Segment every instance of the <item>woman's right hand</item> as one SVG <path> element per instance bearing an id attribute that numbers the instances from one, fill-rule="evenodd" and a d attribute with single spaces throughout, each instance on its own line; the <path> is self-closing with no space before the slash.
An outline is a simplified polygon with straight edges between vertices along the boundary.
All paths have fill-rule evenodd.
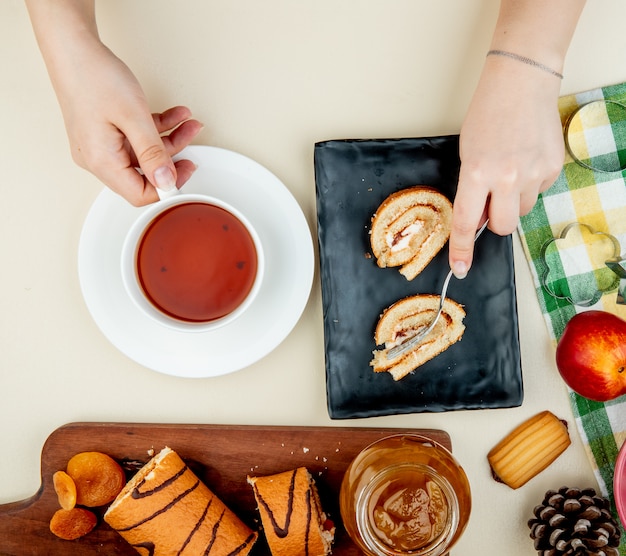
<path id="1" fill-rule="evenodd" d="M 94 52 L 80 54 L 80 67 L 72 63 L 73 71 L 68 75 L 55 76 L 55 83 L 74 161 L 97 177 L 106 185 L 137 207 L 156 201 L 158 197 L 155 187 L 165 191 L 182 186 L 195 171 L 195 165 L 189 160 L 173 162 L 171 157 L 185 148 L 202 129 L 202 125 L 191 117 L 190 109 L 181 106 L 172 108 L 160 114 L 151 114 L 144 94 L 138 81 L 125 64 L 100 43 L 92 46 Z"/>
<path id="2" fill-rule="evenodd" d="M 36 35 L 62 111 L 74 161 L 95 175 L 106 185 L 136 206 L 145 205 L 159 199 L 155 186 L 164 191 L 183 186 L 195 169 L 195 165 L 189 160 L 172 161 L 172 157 L 186 147 L 202 129 L 202 124 L 191 117 L 191 112 L 187 107 L 178 106 L 157 114 L 151 114 L 144 92 L 132 71 L 99 40 L 96 24 L 93 1 L 77 0 L 35 0 L 27 3 Z"/>
<path id="3" fill-rule="evenodd" d="M 172 157 L 186 147 L 202 129 L 202 123 L 192 119 L 190 109 L 179 105 L 159 114 L 151 114 L 144 94 L 136 78 L 126 66 L 102 45 L 100 54 L 87 59 L 86 73 L 59 88 L 59 100 L 65 121 L 73 159 L 80 166 L 91 172 L 110 188 L 136 206 L 148 204 L 159 199 L 155 187 L 165 191 L 182 186 L 196 169 L 190 160 L 172 161 Z"/>

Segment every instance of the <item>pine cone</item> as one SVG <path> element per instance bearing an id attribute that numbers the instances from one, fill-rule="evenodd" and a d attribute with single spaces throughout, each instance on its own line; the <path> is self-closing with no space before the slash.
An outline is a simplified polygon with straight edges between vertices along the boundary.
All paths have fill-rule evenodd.
<path id="1" fill-rule="evenodd" d="M 540 556 L 571 556 L 575 555 L 604 556 L 620 556 L 618 547 L 621 533 L 618 525 L 609 510 L 610 504 L 607 499 L 596 494 L 595 490 L 591 488 L 583 489 L 563 487 L 557 491 L 551 490 L 546 493 L 542 504 L 535 507 L 533 511 L 535 518 L 529 520 L 528 525 L 531 529 L 530 536 L 534 541 L 534 546 Z"/>

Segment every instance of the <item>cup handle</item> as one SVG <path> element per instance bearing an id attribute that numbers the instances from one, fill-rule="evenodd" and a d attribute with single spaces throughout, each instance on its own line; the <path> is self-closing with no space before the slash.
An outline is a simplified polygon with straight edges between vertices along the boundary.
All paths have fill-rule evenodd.
<path id="1" fill-rule="evenodd" d="M 164 200 L 169 198 L 177 194 L 178 194 L 179 190 L 175 187 L 173 189 L 166 191 L 159 188 L 156 188 L 157 193 L 159 197 L 159 200 Z"/>

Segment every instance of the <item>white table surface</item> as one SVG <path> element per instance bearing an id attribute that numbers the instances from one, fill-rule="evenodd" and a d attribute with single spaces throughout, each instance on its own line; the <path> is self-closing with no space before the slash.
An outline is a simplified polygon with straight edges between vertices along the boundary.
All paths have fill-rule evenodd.
<path id="1" fill-rule="evenodd" d="M 2 0 L 0 7 L 0 97 L 2 104 L 0 143 L 0 461 L 0 504 L 34 495 L 40 483 L 38 458 L 45 439 L 56 427 L 72 421 L 263 424 L 440 428 L 451 434 L 454 453 L 469 474 L 475 503 L 469 525 L 453 555 L 529 556 L 535 553 L 525 524 L 545 490 L 562 486 L 597 486 L 573 422 L 566 390 L 557 372 L 553 352 L 517 235 L 514 241 L 525 396 L 521 408 L 409 415 L 344 421 L 330 421 L 326 407 L 321 296 L 317 270 L 309 302 L 295 329 L 276 350 L 249 368 L 220 378 L 189 380 L 158 374 L 131 361 L 102 336 L 82 301 L 77 272 L 77 247 L 85 215 L 102 187 L 95 178 L 72 163 L 61 116 L 21 0 Z M 104 0 L 98 3 L 101 37 L 139 76 L 154 111 L 185 103 L 206 126 L 196 143 L 222 147 L 247 155 L 269 168 L 288 186 L 302 208 L 315 238 L 315 191 L 312 159 L 314 142 L 328 139 L 430 136 L 457 133 L 475 86 L 498 10 L 497 0 L 394 0 L 387 2 L 368 0 L 189 0 L 179 3 L 156 0 Z M 626 80 L 626 35 L 622 30 L 626 7 L 621 0 L 596 0 L 588 3 L 568 55 L 561 92 L 572 93 Z M 492 480 L 486 460 L 488 450 L 517 424 L 545 408 L 570 422 L 572 445 L 551 467 L 516 492 Z"/>

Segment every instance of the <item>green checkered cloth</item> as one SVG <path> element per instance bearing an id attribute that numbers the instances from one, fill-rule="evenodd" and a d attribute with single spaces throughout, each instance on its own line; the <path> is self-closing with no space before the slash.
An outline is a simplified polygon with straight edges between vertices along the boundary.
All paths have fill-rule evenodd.
<path id="1" fill-rule="evenodd" d="M 541 195 L 531 213 L 521 218 L 518 230 L 533 276 L 537 297 L 555 346 L 569 320 L 576 313 L 591 309 L 609 311 L 626 319 L 626 305 L 617 304 L 618 276 L 604 264 L 612 255 L 626 252 L 626 156 L 626 82 L 561 98 L 559 104 L 568 150 L 562 172 L 553 186 Z M 593 402 L 570 391 L 571 404 L 576 422 L 603 495 L 611 499 L 616 517 L 613 495 L 613 472 L 618 451 L 626 439 L 626 396 L 606 403 Z M 622 534 L 621 554 L 626 554 L 626 535 Z M 611 236 L 622 246 L 616 245 Z"/>

